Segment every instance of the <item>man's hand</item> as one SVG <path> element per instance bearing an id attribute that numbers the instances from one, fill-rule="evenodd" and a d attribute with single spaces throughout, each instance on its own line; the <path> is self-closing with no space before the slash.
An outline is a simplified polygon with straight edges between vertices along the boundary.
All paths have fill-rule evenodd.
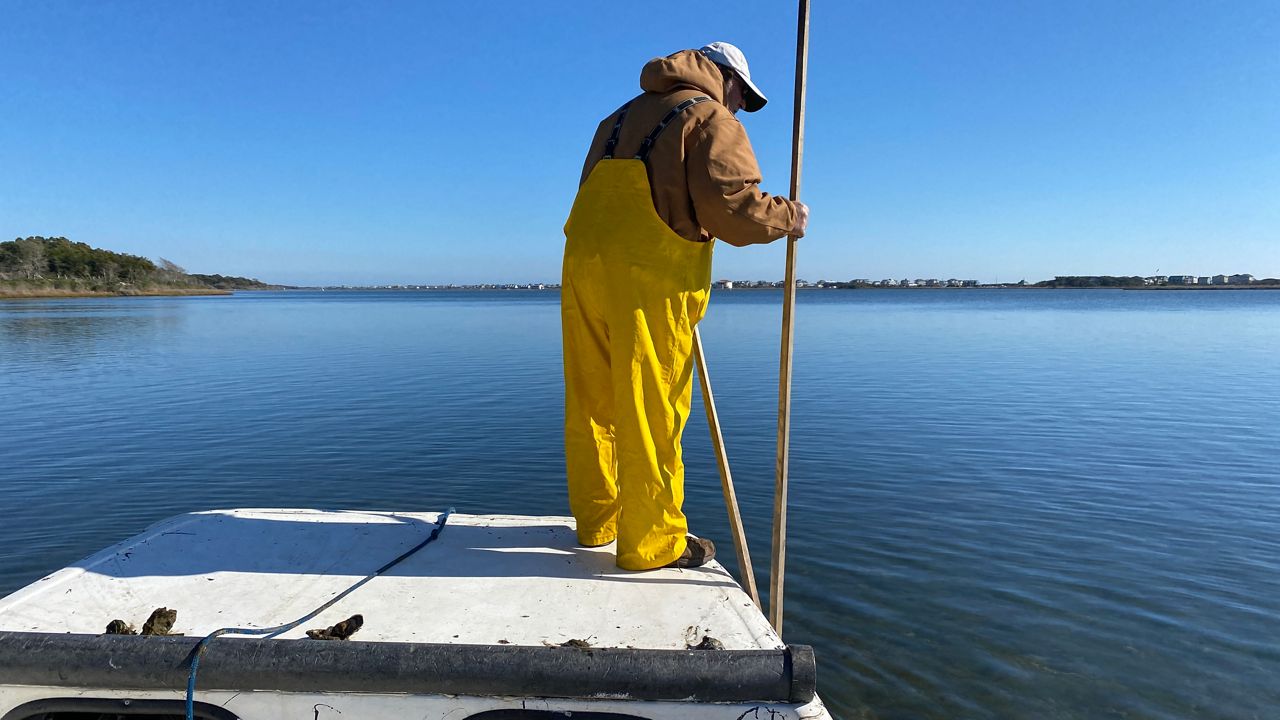
<path id="1" fill-rule="evenodd" d="M 794 204 L 796 208 L 796 220 L 794 225 L 789 233 L 791 236 L 800 237 L 804 235 L 806 230 L 809 217 L 809 210 L 808 206 L 801 202 L 795 200 Z"/>

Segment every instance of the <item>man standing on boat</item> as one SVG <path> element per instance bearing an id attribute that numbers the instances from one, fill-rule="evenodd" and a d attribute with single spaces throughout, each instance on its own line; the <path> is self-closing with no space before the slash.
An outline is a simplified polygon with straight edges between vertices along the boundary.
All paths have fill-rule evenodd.
<path id="1" fill-rule="evenodd" d="M 627 570 L 700 566 L 715 555 L 711 541 L 690 537 L 682 508 L 684 471 L 680 442 L 691 401 L 693 330 L 706 311 L 709 294 L 712 248 L 715 237 L 736 246 L 767 243 L 788 235 L 803 236 L 809 214 L 805 205 L 760 191 L 761 173 L 744 129 L 735 116 L 740 109 L 755 113 L 767 100 L 752 81 L 745 56 L 732 44 L 717 41 L 698 50 L 685 50 L 645 64 L 640 77 L 642 93 L 600 123 L 586 159 L 580 187 L 565 229 L 561 306 L 566 394 L 565 444 L 570 502 L 581 544 L 594 547 L 617 540 L 617 565 Z"/>

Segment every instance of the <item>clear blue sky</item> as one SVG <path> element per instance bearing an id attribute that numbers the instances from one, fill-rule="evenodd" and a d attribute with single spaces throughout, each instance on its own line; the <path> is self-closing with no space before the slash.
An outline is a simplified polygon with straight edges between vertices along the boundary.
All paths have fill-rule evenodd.
<path id="1" fill-rule="evenodd" d="M 487 2 L 58 2 L 11 0 L 0 5 L 0 238 L 59 234 L 100 247 L 178 262 L 192 272 L 235 274 L 294 284 L 556 281 L 565 220 L 591 133 L 599 119 L 637 91 L 638 70 L 647 59 L 721 38 L 742 46 L 771 103 L 762 113 L 741 115 L 757 150 L 768 191 L 787 192 L 796 9 L 792 2 Z M 1261 1 L 857 2 L 814 0 L 803 199 L 813 206 L 811 232 L 799 248 L 799 276 L 808 279 L 950 277 L 1031 281 L 1059 274 L 1249 273 L 1280 277 L 1280 1 Z M 760 248 L 718 247 L 715 277 L 781 279 L 784 261 L 782 244 Z"/>

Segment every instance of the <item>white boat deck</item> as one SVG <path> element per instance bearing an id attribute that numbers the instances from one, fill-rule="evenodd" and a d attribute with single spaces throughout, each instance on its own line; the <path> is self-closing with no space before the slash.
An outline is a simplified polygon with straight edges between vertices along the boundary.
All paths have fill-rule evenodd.
<path id="1" fill-rule="evenodd" d="M 364 625 L 352 640 L 451 644 L 556 645 L 575 639 L 599 648 L 686 649 L 709 634 L 728 650 L 779 649 L 783 644 L 732 577 L 717 562 L 701 568 L 628 572 L 615 567 L 613 545 L 589 549 L 577 545 L 572 518 L 454 514 L 434 542 L 349 594 L 315 618 L 278 637 L 303 638 L 307 629 L 324 628 L 358 613 Z M 139 629 L 152 611 L 163 606 L 178 611 L 172 632 L 199 637 L 225 627 L 268 628 L 298 620 L 429 537 L 440 514 L 290 509 L 237 509 L 194 513 L 175 517 L 0 600 L 0 631 L 101 634 L 111 620 L 121 619 Z"/>

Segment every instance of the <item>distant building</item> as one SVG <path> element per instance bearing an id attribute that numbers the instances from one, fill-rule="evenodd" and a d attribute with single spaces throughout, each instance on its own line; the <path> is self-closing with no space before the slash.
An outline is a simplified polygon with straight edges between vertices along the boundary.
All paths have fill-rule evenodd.
<path id="1" fill-rule="evenodd" d="M 715 287 L 722 289 L 730 290 L 734 288 L 734 284 L 732 280 L 722 280 L 715 283 Z"/>
<path id="2" fill-rule="evenodd" d="M 1168 276 L 1168 284 L 1177 285 L 1187 285 L 1196 283 L 1196 277 L 1194 276 L 1180 275 Z"/>
<path id="3" fill-rule="evenodd" d="M 1197 284 L 1202 285 L 1208 285 L 1212 284 L 1211 282 L 1212 278 L 1208 276 L 1199 276 Z"/>
<path id="4" fill-rule="evenodd" d="M 1216 275 L 1212 277 L 1212 284 L 1217 285 L 1224 285 L 1228 284 L 1229 280 L 1228 276 L 1224 275 Z"/>
<path id="5" fill-rule="evenodd" d="M 1247 285 L 1254 282 L 1254 277 L 1250 274 L 1233 274 L 1228 280 L 1228 284 L 1235 285 Z"/>

